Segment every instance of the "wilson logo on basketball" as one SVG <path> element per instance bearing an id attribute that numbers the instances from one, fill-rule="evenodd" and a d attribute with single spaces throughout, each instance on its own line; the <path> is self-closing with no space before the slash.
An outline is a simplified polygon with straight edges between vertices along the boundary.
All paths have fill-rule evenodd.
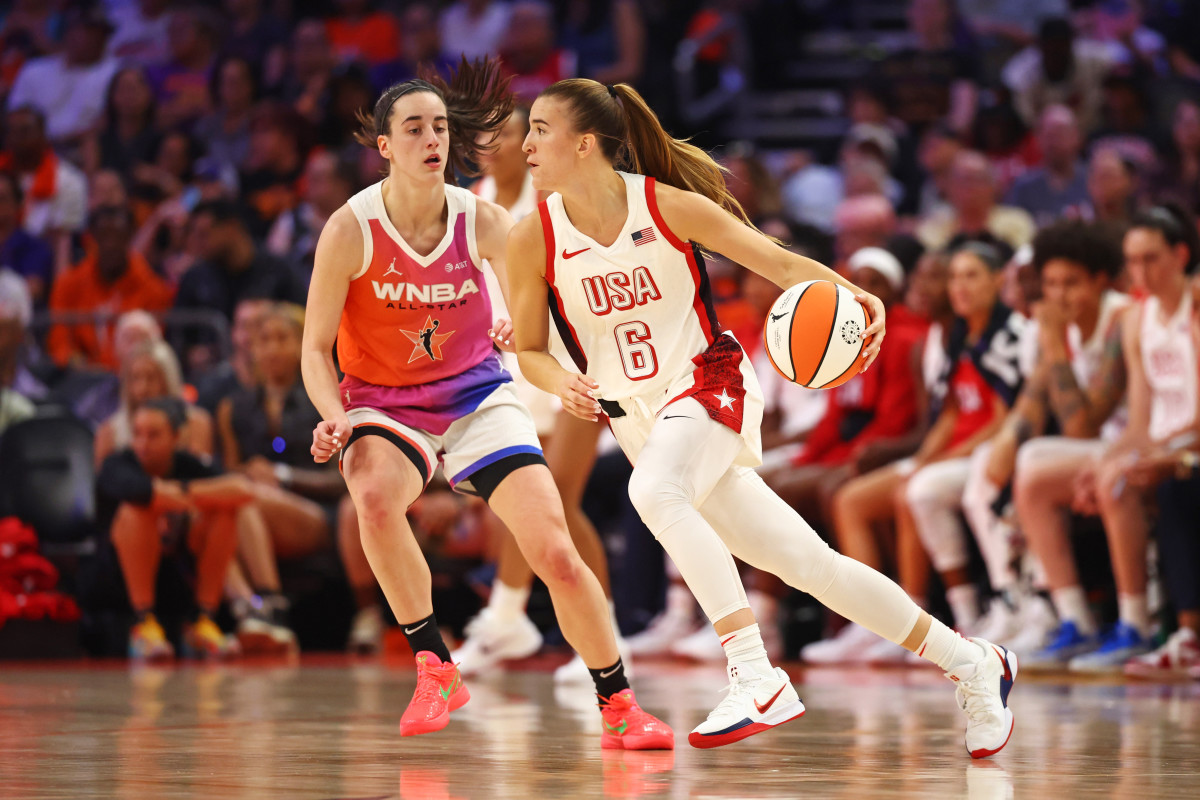
<path id="1" fill-rule="evenodd" d="M 858 323 L 853 320 L 848 320 L 841 326 L 841 339 L 848 345 L 854 345 L 859 341 L 861 333 L 861 329 Z"/>

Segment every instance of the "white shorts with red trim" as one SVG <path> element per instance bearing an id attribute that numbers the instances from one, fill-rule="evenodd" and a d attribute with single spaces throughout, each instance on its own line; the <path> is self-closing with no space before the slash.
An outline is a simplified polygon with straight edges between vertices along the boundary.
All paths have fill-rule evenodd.
<path id="1" fill-rule="evenodd" d="M 476 409 L 453 422 L 441 436 L 403 424 L 377 409 L 361 407 L 348 410 L 349 421 L 357 434 L 360 428 L 375 426 L 408 445 L 424 463 L 415 463 L 427 485 L 440 459 L 444 473 L 452 488 L 471 494 L 476 493 L 470 479 L 479 470 L 511 456 L 526 454 L 541 456 L 542 452 L 532 416 L 519 400 L 512 382 L 505 382 L 497 387 Z"/>
<path id="2" fill-rule="evenodd" d="M 627 457 L 635 464 L 656 420 L 661 416 L 669 414 L 672 402 L 688 397 L 696 399 L 714 422 L 724 425 L 740 435 L 745 445 L 733 463 L 752 468 L 762 464 L 761 427 L 764 408 L 763 394 L 750 361 L 732 334 L 727 332 L 717 338 L 707 351 L 693 360 L 694 368 L 674 381 L 665 393 L 651 397 L 642 396 L 616 400 L 625 414 L 609 419 L 612 432 Z"/>

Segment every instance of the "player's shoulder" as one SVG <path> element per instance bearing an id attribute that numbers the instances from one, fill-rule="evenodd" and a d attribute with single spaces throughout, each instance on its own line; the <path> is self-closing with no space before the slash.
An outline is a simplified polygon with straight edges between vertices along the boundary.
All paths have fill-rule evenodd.
<path id="1" fill-rule="evenodd" d="M 501 205 L 474 195 L 471 195 L 475 203 L 476 209 L 476 225 L 479 230 L 498 228 L 502 228 L 505 232 L 513 226 L 513 218 L 510 212 Z"/>

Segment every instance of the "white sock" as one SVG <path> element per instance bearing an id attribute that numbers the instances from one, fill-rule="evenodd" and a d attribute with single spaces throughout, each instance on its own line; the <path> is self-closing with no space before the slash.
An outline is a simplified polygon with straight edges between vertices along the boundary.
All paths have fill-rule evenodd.
<path id="1" fill-rule="evenodd" d="M 1118 603 L 1119 619 L 1135 628 L 1145 637 L 1150 628 L 1150 623 L 1147 598 L 1145 594 L 1128 595 L 1124 594 L 1118 594 Z"/>
<path id="2" fill-rule="evenodd" d="M 1083 588 L 1079 586 L 1073 586 L 1051 591 L 1051 599 L 1060 620 L 1074 623 L 1081 634 L 1088 636 L 1094 635 L 1097 630 L 1097 626 L 1089 608 Z"/>
<path id="3" fill-rule="evenodd" d="M 690 619 L 693 617 L 696 604 L 694 597 L 685 584 L 681 583 L 671 582 L 668 587 L 666 597 L 665 613 L 672 617 L 682 617 Z"/>
<path id="4" fill-rule="evenodd" d="M 726 653 L 729 664 L 743 664 L 751 666 L 762 675 L 770 676 L 774 675 L 774 670 L 767 655 L 758 624 L 756 623 L 720 636 L 721 643 Z"/>
<path id="5" fill-rule="evenodd" d="M 971 627 L 977 620 L 979 615 L 978 608 L 978 599 L 976 587 L 970 583 L 946 589 L 946 597 L 954 616 L 956 627 L 960 630 Z"/>
<path id="6" fill-rule="evenodd" d="M 491 595 L 489 599 L 488 607 L 495 615 L 498 620 L 509 622 L 516 620 L 524 614 L 531 591 L 529 586 L 519 588 L 509 586 L 497 578 L 493 583 Z"/>
<path id="7" fill-rule="evenodd" d="M 931 620 L 930 628 L 916 652 L 921 657 L 937 665 L 944 671 L 948 672 L 961 666 L 978 661 L 985 654 L 981 646 L 966 639 L 935 618 Z"/>

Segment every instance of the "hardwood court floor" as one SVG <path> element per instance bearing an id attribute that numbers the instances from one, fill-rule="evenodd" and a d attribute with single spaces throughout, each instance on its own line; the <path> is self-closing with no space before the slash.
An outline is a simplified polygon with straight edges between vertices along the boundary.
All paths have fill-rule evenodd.
<path id="1" fill-rule="evenodd" d="M 598 740 L 599 719 L 588 690 L 556 690 L 546 669 L 507 672 L 469 681 L 473 698 L 442 733 L 402 739 L 396 725 L 414 684 L 414 671 L 402 663 L 308 656 L 297 663 L 131 668 L 125 665 L 0 665 L 0 799 L 117 798 L 124 800 L 198 798 L 364 799 L 667 797 L 672 798 L 824 798 L 965 797 L 982 800 L 1029 797 L 1056 800 L 1083 796 L 1200 798 L 1200 684 L 1151 685 L 1021 674 L 1012 696 L 1017 728 L 1007 750 L 990 760 L 971 761 L 962 744 L 963 717 L 954 704 L 952 685 L 933 670 L 790 669 L 808 709 L 805 718 L 722 750 L 698 751 L 687 746 L 686 734 L 720 699 L 724 676 L 720 667 L 685 667 L 671 662 L 643 663 L 634 679 L 642 703 L 676 727 L 678 749 L 673 753 L 601 752 Z"/>

